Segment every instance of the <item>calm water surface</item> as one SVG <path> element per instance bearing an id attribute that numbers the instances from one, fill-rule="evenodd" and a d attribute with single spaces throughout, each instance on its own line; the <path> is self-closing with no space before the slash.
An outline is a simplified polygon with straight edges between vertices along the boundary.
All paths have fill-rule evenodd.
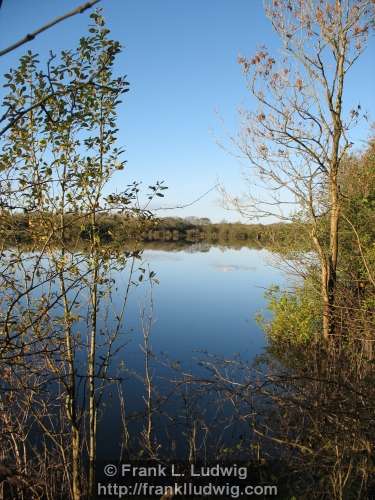
<path id="1" fill-rule="evenodd" d="M 143 256 L 150 269 L 156 272 L 160 283 L 153 288 L 154 314 L 154 322 L 151 334 L 154 353 L 164 352 L 180 361 L 189 363 L 196 350 L 207 350 L 215 354 L 229 356 L 240 352 L 244 355 L 252 357 L 261 351 L 265 344 L 264 335 L 256 323 L 254 317 L 257 312 L 265 308 L 264 292 L 271 284 L 282 284 L 283 277 L 280 271 L 271 266 L 272 256 L 268 251 L 244 248 L 235 250 L 211 247 L 207 252 L 182 251 L 174 252 L 147 250 Z M 146 285 L 131 292 L 127 309 L 128 329 L 134 329 L 134 336 L 126 350 L 128 354 L 136 355 L 139 350 L 139 321 L 140 309 L 149 304 L 149 293 Z"/>
<path id="2" fill-rule="evenodd" d="M 265 289 L 274 284 L 283 285 L 284 278 L 281 272 L 271 265 L 273 255 L 266 251 L 244 248 L 237 250 L 212 247 L 207 251 L 195 251 L 191 249 L 175 251 L 146 250 L 143 255 L 145 263 L 138 263 L 142 267 L 148 266 L 155 272 L 160 283 L 153 287 L 153 323 L 150 337 L 152 349 L 155 356 L 151 367 L 154 383 L 162 385 L 167 376 L 166 369 L 156 359 L 162 359 L 166 354 L 171 359 L 180 363 L 183 369 L 195 373 L 199 371 L 198 362 L 202 351 L 229 358 L 239 354 L 248 361 L 261 353 L 265 345 L 265 338 L 255 319 L 256 312 L 265 311 L 266 303 L 264 296 Z M 116 362 L 122 361 L 129 370 L 142 373 L 144 357 L 140 348 L 142 341 L 142 330 L 140 326 L 140 311 L 150 306 L 150 289 L 146 283 L 131 290 L 127 307 L 125 326 L 125 336 L 127 344 L 117 356 Z M 114 403 L 105 414 L 100 426 L 99 454 L 103 456 L 113 456 L 118 437 L 120 418 L 119 408 Z M 141 382 L 131 379 L 124 383 L 128 411 L 142 411 L 144 391 Z M 112 301 L 119 307 L 127 280 L 127 273 L 116 277 L 122 283 Z"/>

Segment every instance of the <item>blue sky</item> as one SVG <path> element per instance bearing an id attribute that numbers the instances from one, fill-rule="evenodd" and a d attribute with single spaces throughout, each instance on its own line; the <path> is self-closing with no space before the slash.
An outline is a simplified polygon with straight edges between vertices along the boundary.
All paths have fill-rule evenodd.
<path id="1" fill-rule="evenodd" d="M 220 181 L 233 193 L 240 194 L 242 190 L 241 166 L 237 160 L 218 146 L 216 140 L 224 134 L 219 116 L 223 119 L 227 130 L 234 132 L 237 126 L 237 109 L 248 97 L 237 58 L 239 54 L 251 55 L 263 42 L 273 50 L 278 50 L 278 40 L 264 14 L 262 0 L 102 0 L 101 5 L 113 37 L 121 42 L 125 48 L 118 60 L 117 72 L 127 74 L 131 90 L 125 97 L 119 114 L 120 142 L 126 149 L 127 168 L 118 174 L 111 187 L 115 190 L 137 179 L 147 185 L 163 179 L 169 187 L 164 205 L 171 206 L 189 203 Z M 4 47 L 54 17 L 67 11 L 83 1 L 75 0 L 4 0 L 0 13 L 0 48 Z M 88 27 L 88 12 L 63 22 L 35 40 L 1 59 L 1 73 L 5 73 L 28 48 L 47 57 L 49 50 L 72 48 Z M 372 120 L 375 115 L 373 84 L 375 80 L 374 45 L 374 39 L 354 70 L 348 83 L 346 99 L 369 110 Z M 213 221 L 241 219 L 236 213 L 231 213 L 221 208 L 218 193 L 212 192 L 199 202 L 185 209 L 169 211 L 169 215 L 188 216 L 209 216 Z M 364 140 L 367 136 L 367 131 L 363 128 L 359 134 Z"/>

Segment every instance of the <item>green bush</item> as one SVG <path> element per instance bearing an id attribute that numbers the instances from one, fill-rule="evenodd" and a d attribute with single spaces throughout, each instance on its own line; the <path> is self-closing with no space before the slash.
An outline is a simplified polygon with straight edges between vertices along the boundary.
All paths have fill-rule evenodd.
<path id="1" fill-rule="evenodd" d="M 264 329 L 270 341 L 276 341 L 281 344 L 285 343 L 300 344 L 308 343 L 320 333 L 321 325 L 321 307 L 319 301 L 319 297 L 310 285 L 306 282 L 303 287 L 298 288 L 291 293 L 285 291 L 281 291 L 279 287 L 275 286 L 269 289 L 265 295 L 268 301 L 267 308 L 271 315 L 270 320 L 261 315 L 256 318 Z"/>

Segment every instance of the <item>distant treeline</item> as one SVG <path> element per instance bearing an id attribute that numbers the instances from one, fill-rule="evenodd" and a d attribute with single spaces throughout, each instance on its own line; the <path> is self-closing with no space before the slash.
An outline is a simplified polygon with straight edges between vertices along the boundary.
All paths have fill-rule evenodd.
<path id="1" fill-rule="evenodd" d="M 301 234 L 293 224 L 280 223 L 266 224 L 248 224 L 223 222 L 219 223 L 212 223 L 208 220 L 202 219 L 192 220 L 186 219 L 164 218 L 157 221 L 157 226 L 143 232 L 143 239 L 147 241 L 171 241 L 204 242 L 223 244 L 247 243 L 252 244 L 258 243 L 261 246 L 293 241 L 293 243 L 300 239 Z"/>
<path id="2" fill-rule="evenodd" d="M 135 241 L 144 242 L 176 242 L 189 243 L 206 242 L 210 244 L 264 246 L 296 244 L 303 247 L 307 229 L 301 224 L 280 223 L 266 224 L 248 224 L 223 222 L 219 223 L 211 223 L 208 219 L 188 218 L 190 219 L 175 218 L 141 219 L 134 217 L 130 218 L 119 214 L 111 215 L 104 213 L 97 218 L 97 231 L 102 243 Z M 51 233 L 52 229 L 58 227 L 57 217 L 50 214 L 11 214 L 1 213 L 0 218 L 0 236 L 3 241 L 18 243 L 29 243 L 37 238 L 46 238 Z M 64 234 L 64 240 L 68 242 L 89 240 L 91 227 L 87 216 L 75 214 L 65 219 Z"/>

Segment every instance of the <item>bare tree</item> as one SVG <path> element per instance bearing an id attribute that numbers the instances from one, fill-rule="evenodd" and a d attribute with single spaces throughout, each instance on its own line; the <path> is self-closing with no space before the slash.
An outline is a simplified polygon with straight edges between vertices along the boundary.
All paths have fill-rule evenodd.
<path id="1" fill-rule="evenodd" d="M 321 273 L 321 290 L 323 309 L 323 336 L 328 337 L 334 333 L 333 313 L 335 300 L 336 274 L 339 251 L 340 193 L 338 179 L 343 159 L 351 147 L 350 130 L 364 117 L 359 104 L 349 111 L 344 99 L 345 82 L 352 67 L 364 50 L 373 21 L 374 3 L 369 0 L 269 0 L 265 5 L 266 13 L 282 42 L 282 56 L 278 61 L 262 46 L 252 58 L 239 57 L 250 93 L 257 103 L 257 110 L 242 110 L 242 128 L 235 142 L 252 167 L 251 173 L 247 178 L 248 186 L 254 186 L 259 181 L 255 193 L 253 188 L 243 199 L 226 197 L 230 204 L 249 217 L 275 216 L 280 219 L 291 220 L 297 216 L 309 225 L 311 238 L 319 258 Z"/>

